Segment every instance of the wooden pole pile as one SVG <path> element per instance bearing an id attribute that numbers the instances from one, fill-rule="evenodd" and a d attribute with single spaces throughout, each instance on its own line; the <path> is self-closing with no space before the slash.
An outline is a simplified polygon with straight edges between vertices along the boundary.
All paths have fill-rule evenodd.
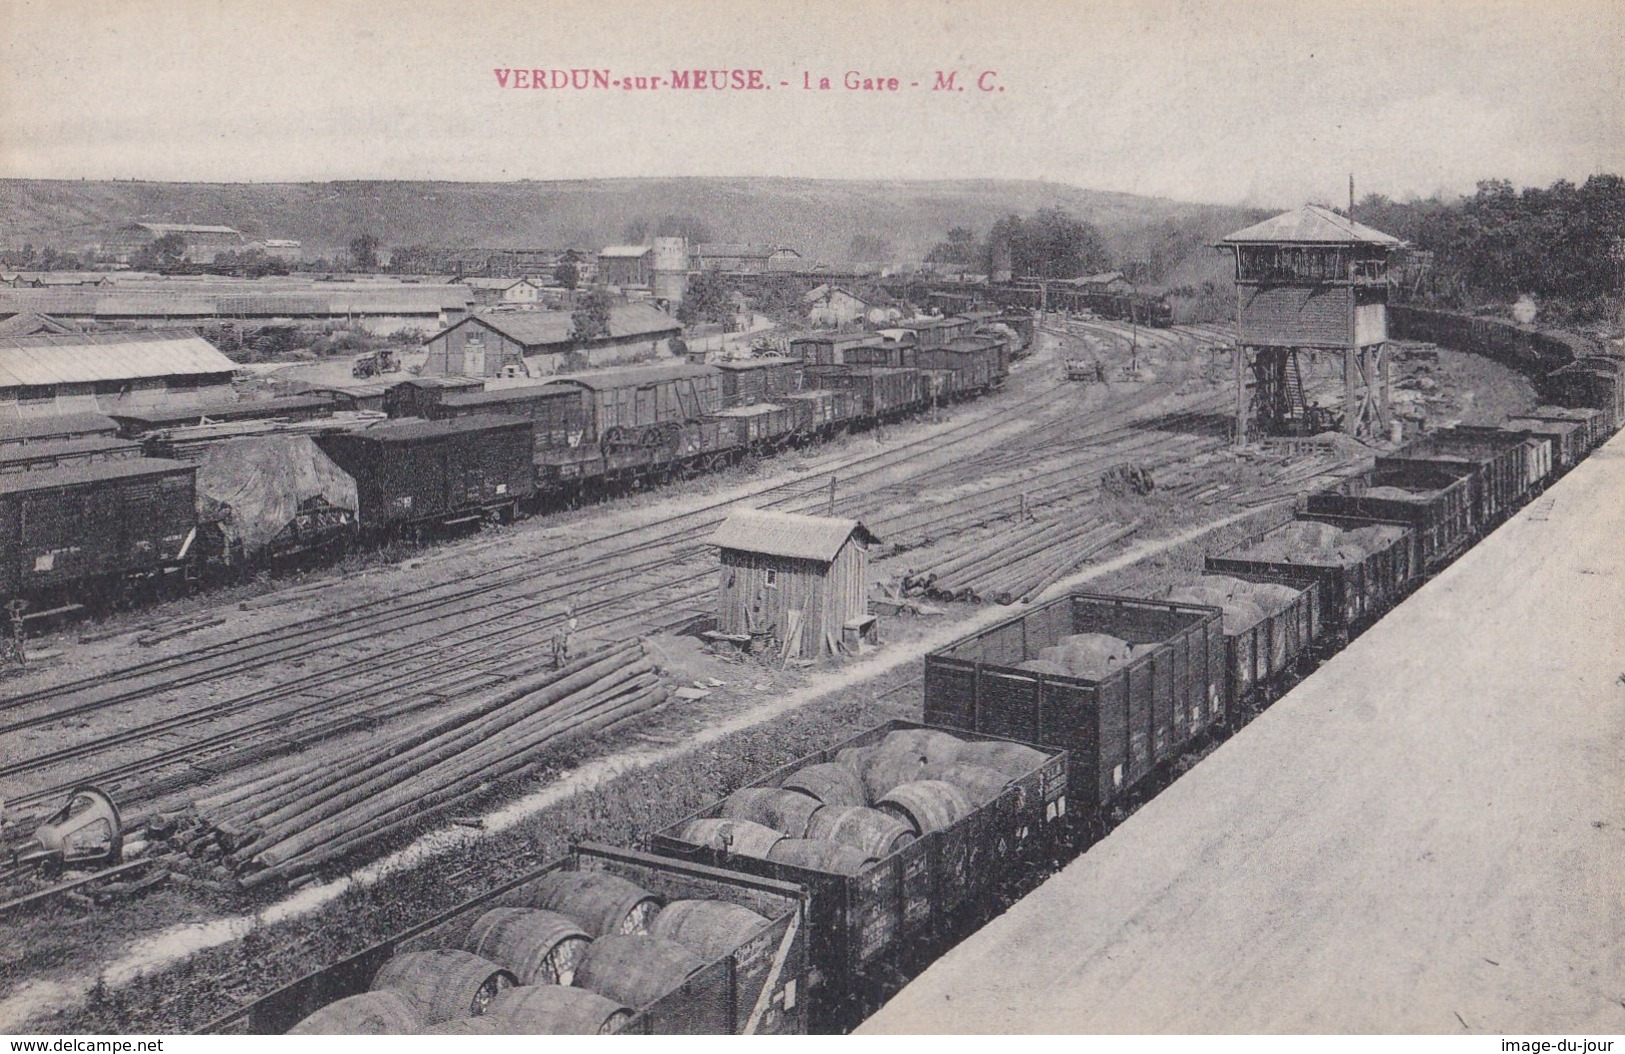
<path id="1" fill-rule="evenodd" d="M 952 550 L 936 563 L 904 578 L 905 591 L 949 600 L 992 601 L 1003 604 L 1030 601 L 1055 582 L 1079 569 L 1090 557 L 1137 531 L 1139 522 L 1124 526 L 1090 518 L 1074 523 L 1055 521 L 1043 525 L 1024 523 Z"/>
<path id="2" fill-rule="evenodd" d="M 225 859 L 246 887 L 295 879 L 339 858 L 357 853 L 472 801 L 489 790 L 492 782 L 514 775 L 536 762 L 542 753 L 662 705 L 668 692 L 638 640 L 610 647 L 565 665 L 518 680 L 399 731 L 386 742 L 345 758 L 341 765 L 320 759 L 240 784 L 194 803 L 203 824 L 228 850 Z"/>

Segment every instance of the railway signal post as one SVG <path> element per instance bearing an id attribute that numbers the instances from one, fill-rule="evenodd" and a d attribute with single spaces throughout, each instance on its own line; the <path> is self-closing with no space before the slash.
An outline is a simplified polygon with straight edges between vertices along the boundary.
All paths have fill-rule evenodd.
<path id="1" fill-rule="evenodd" d="M 1253 426 L 1266 435 L 1311 435 L 1327 429 L 1331 416 L 1312 401 L 1303 354 L 1326 353 L 1341 359 L 1341 431 L 1356 437 L 1385 436 L 1389 427 L 1389 368 L 1386 309 L 1389 259 L 1400 241 L 1321 206 L 1306 206 L 1229 235 L 1215 246 L 1234 254 L 1237 291 L 1236 322 L 1238 338 L 1234 358 L 1236 443 L 1244 446 Z"/>

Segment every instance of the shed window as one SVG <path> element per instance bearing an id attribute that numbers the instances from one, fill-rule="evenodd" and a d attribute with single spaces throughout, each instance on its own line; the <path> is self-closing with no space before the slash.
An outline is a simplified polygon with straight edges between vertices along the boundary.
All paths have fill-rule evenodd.
<path id="1" fill-rule="evenodd" d="M 777 588 L 777 570 L 771 568 L 766 570 L 765 577 L 765 585 L 769 588 Z"/>

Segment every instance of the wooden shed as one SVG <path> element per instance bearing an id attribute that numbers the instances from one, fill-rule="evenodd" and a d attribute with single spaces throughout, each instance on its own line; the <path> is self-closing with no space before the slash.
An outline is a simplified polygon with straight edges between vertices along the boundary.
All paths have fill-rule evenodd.
<path id="1" fill-rule="evenodd" d="M 873 628 L 867 600 L 868 548 L 879 540 L 858 520 L 745 509 L 733 513 L 719 528 L 710 541 L 721 549 L 717 631 L 736 636 L 772 634 L 782 644 L 782 655 L 813 659 L 840 652 L 848 635 L 867 636 Z"/>

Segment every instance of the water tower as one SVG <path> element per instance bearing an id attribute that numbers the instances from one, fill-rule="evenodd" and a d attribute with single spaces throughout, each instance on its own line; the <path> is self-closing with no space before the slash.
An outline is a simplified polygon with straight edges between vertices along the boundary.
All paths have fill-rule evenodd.
<path id="1" fill-rule="evenodd" d="M 1306 206 L 1229 235 L 1216 246 L 1234 253 L 1237 286 L 1235 379 L 1236 442 L 1244 444 L 1252 427 L 1267 435 L 1311 435 L 1327 429 L 1335 415 L 1309 404 L 1301 353 L 1324 353 L 1341 359 L 1342 391 L 1341 429 L 1352 436 L 1383 436 L 1389 428 L 1389 371 L 1386 310 L 1389 259 L 1400 241 L 1320 206 Z"/>

